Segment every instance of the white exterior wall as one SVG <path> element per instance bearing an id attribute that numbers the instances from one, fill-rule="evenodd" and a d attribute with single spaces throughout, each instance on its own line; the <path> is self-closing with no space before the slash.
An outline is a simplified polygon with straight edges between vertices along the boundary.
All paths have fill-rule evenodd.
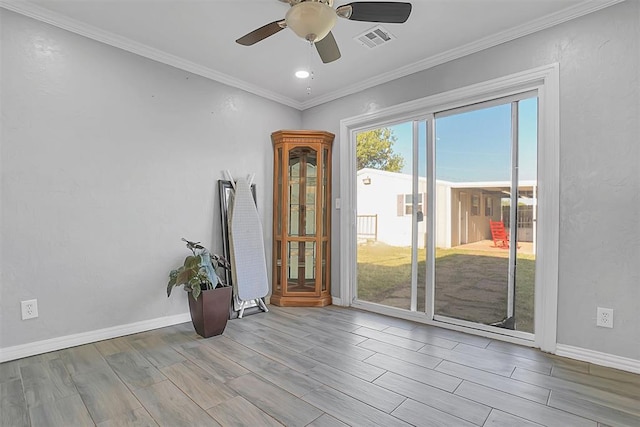
<path id="1" fill-rule="evenodd" d="M 411 246 L 411 216 L 406 215 L 402 216 L 397 216 L 397 194 L 410 194 L 412 190 L 412 181 L 409 175 L 384 172 L 367 169 L 358 172 L 357 187 L 358 200 L 357 215 L 378 215 L 378 241 L 387 244 L 395 246 Z M 371 178 L 371 185 L 364 185 L 362 179 L 367 176 Z"/>

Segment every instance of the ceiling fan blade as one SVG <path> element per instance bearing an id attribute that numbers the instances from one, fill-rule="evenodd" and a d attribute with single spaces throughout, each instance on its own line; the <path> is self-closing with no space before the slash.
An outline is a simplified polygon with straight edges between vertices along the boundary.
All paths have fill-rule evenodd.
<path id="1" fill-rule="evenodd" d="M 388 23 L 404 23 L 408 19 L 412 9 L 411 3 L 397 2 L 355 2 L 341 6 L 336 9 L 338 16 L 351 20 L 358 21 Z"/>
<path id="2" fill-rule="evenodd" d="M 319 41 L 314 43 L 316 48 L 323 63 L 329 63 L 334 61 L 340 58 L 341 54 L 332 32 L 329 32 L 323 39 Z"/>
<path id="3" fill-rule="evenodd" d="M 280 21 L 275 21 L 265 25 L 255 30 L 250 32 L 242 37 L 236 40 L 237 43 L 245 46 L 249 46 L 254 44 L 266 38 L 275 34 L 285 28 L 286 28 L 286 24 L 284 20 Z"/>

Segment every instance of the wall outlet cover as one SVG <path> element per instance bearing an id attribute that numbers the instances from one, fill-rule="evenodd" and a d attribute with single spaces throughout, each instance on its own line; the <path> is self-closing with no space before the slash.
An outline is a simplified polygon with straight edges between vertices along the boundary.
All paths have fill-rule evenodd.
<path id="1" fill-rule="evenodd" d="M 22 320 L 25 320 L 38 317 L 37 299 L 21 301 L 21 306 Z"/>
<path id="2" fill-rule="evenodd" d="M 600 327 L 613 328 L 613 309 L 597 307 L 597 314 L 596 325 Z"/>

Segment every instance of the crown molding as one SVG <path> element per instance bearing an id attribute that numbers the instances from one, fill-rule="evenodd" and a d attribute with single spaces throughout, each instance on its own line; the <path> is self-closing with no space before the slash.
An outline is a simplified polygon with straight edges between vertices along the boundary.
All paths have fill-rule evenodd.
<path id="1" fill-rule="evenodd" d="M 296 109 L 301 110 L 303 105 L 295 100 L 228 75 L 177 56 L 113 33 L 68 17 L 26 1 L 8 0 L 0 0 L 0 7 L 77 34 L 147 58 L 242 90 Z"/>
<path id="2" fill-rule="evenodd" d="M 81 22 L 25 1 L 11 0 L 0 0 L 1 7 L 89 38 L 192 73 L 225 84 L 302 111 L 370 88 L 457 59 L 542 30 L 597 11 L 626 0 L 589 0 L 537 19 L 522 25 L 475 41 L 424 59 L 338 90 L 301 102 L 228 75 L 149 46 Z"/>
<path id="3" fill-rule="evenodd" d="M 626 0 L 590 0 L 545 16 L 516 27 L 479 39 L 475 41 L 416 62 L 362 81 L 357 84 L 310 99 L 302 103 L 301 109 L 304 110 L 380 85 L 442 64 L 516 39 L 554 26 L 622 2 Z"/>

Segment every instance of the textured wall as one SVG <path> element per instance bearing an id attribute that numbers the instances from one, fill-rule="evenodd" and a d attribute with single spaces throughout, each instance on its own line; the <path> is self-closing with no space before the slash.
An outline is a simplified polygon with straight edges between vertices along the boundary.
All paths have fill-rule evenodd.
<path id="1" fill-rule="evenodd" d="M 640 123 L 640 1 L 630 0 L 566 23 L 350 96 L 304 111 L 303 124 L 305 128 L 322 129 L 336 133 L 335 152 L 339 154 L 339 120 L 471 84 L 556 62 L 560 64 L 560 199 L 560 234 L 558 342 L 640 360 Z M 333 210 L 333 293 L 338 296 L 340 263 L 339 250 L 339 212 Z M 596 305 L 615 309 L 615 329 L 604 329 L 595 327 Z M 334 198 L 339 197 L 340 177 L 337 172 L 333 178 Z M 339 157 L 335 156 L 334 171 L 339 172 Z"/>
<path id="2" fill-rule="evenodd" d="M 269 261 L 271 256 L 272 188 L 272 159 L 271 132 L 283 128 L 300 128 L 301 112 L 247 93 L 0 9 L 2 40 L 1 222 L 1 252 L 0 348 L 176 314 L 188 312 L 185 292 L 175 292 L 168 300 L 165 293 L 168 270 L 180 264 L 188 252 L 179 238 L 198 239 L 220 251 L 217 182 L 226 168 L 235 175 L 256 173 L 259 212 L 262 216 Z M 20 320 L 20 300 L 38 298 L 40 317 L 29 321 Z"/>

